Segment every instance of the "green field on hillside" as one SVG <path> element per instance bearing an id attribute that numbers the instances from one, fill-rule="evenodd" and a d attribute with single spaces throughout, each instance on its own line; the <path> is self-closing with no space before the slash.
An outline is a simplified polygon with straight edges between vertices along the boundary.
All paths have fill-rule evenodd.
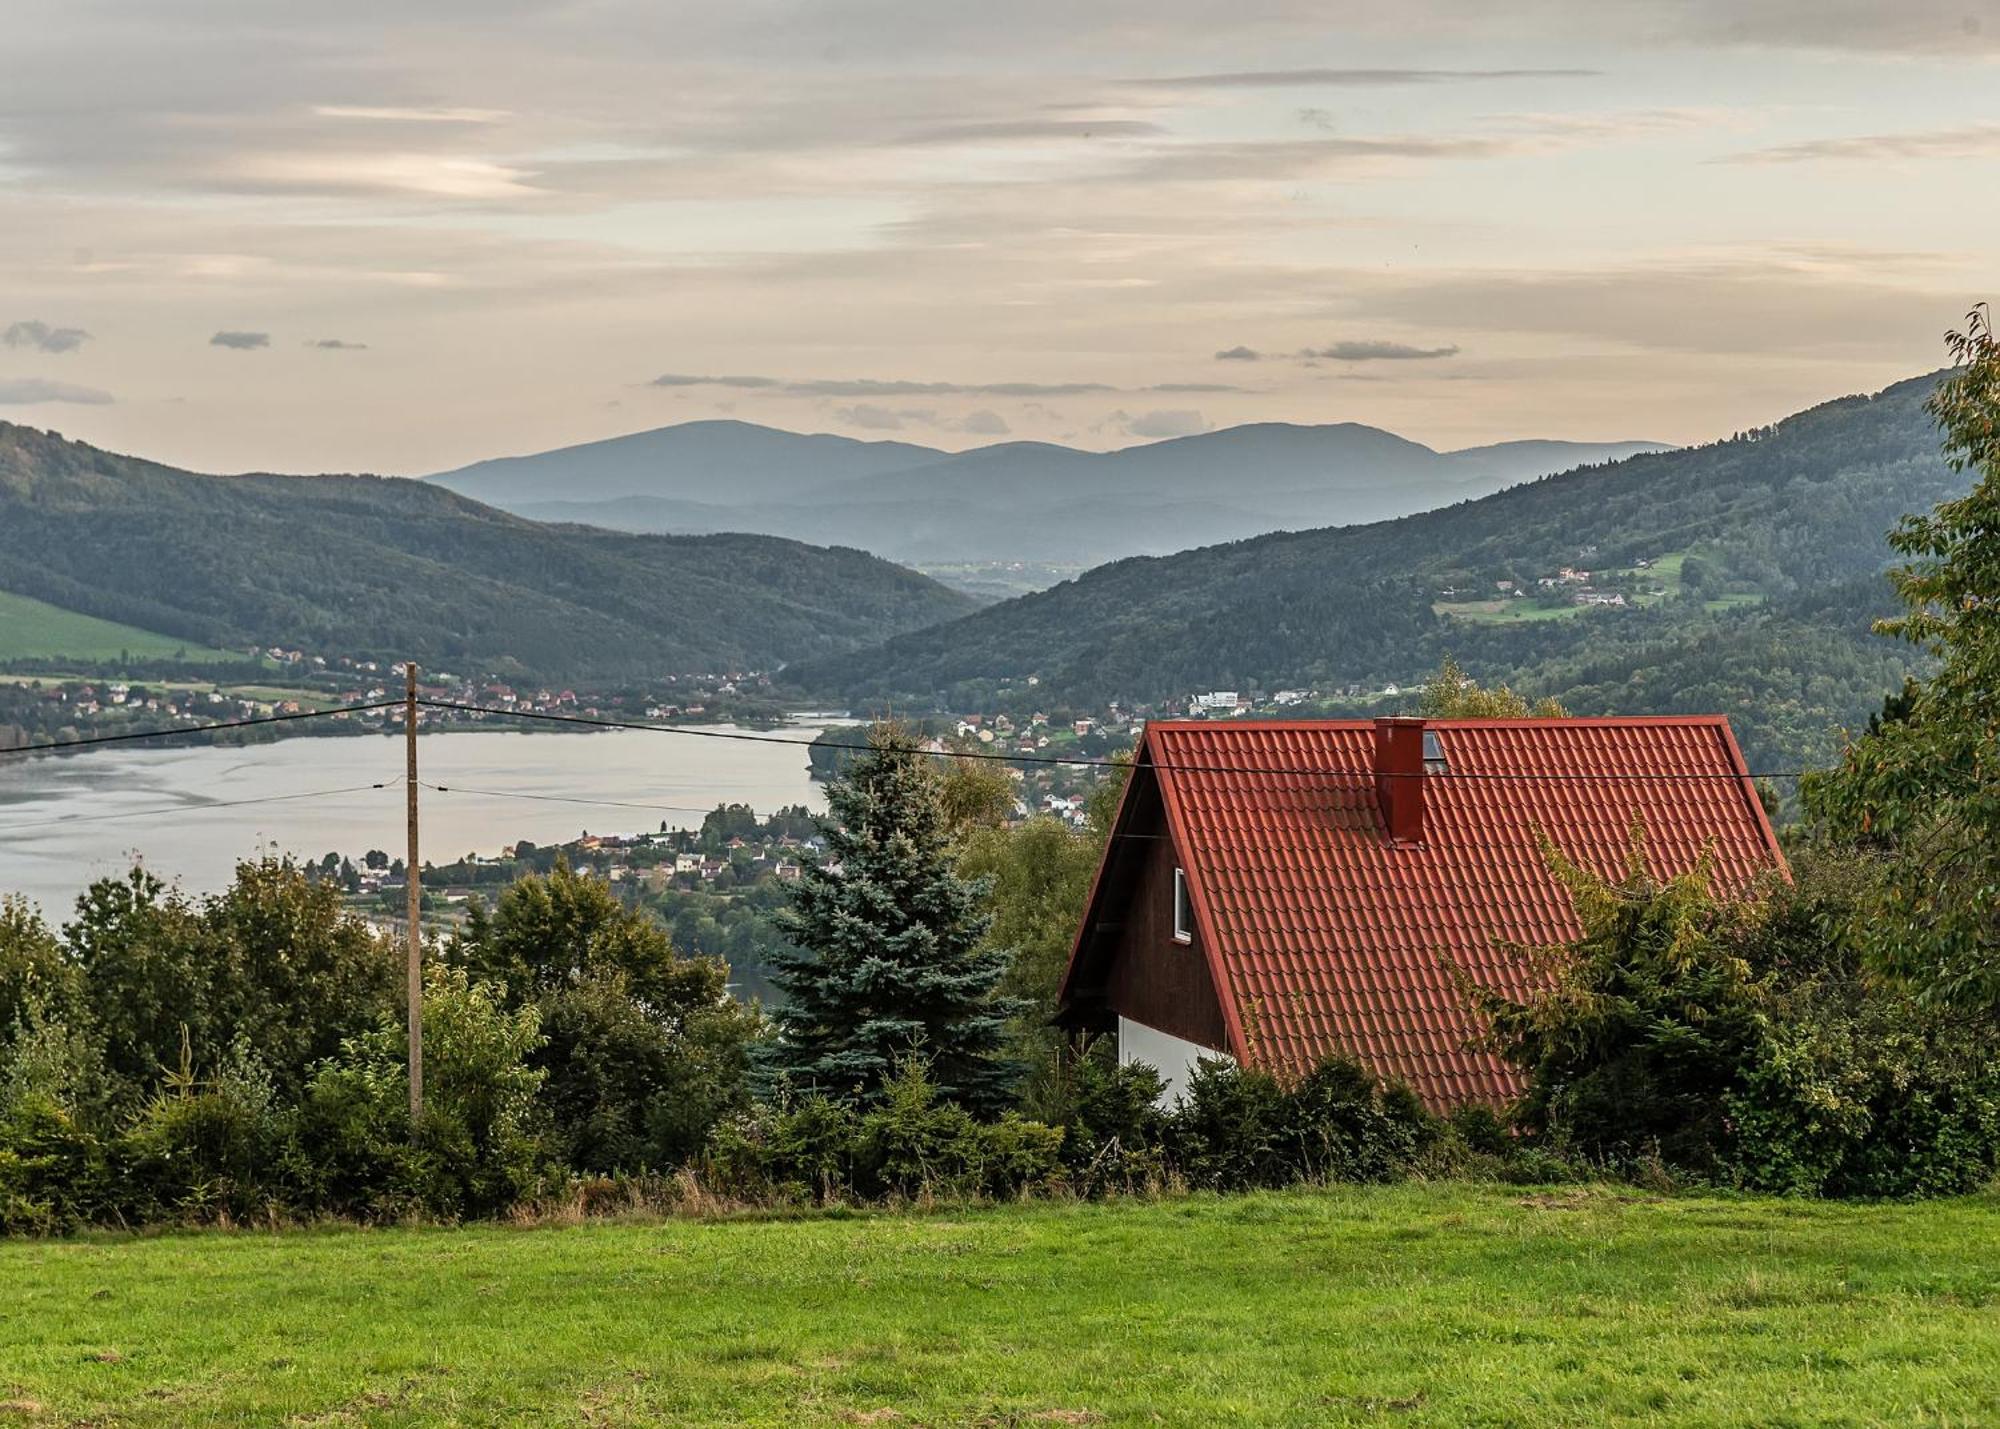
<path id="1" fill-rule="evenodd" d="M 75 612 L 10 592 L 0 591 L 0 662 L 29 659 L 92 662 L 115 661 L 127 656 L 136 659 L 182 659 L 199 663 L 241 661 L 249 657 Z"/>
<path id="2" fill-rule="evenodd" d="M 1585 608 L 1572 605 L 1550 607 L 1525 599 L 1499 599 L 1463 602 L 1433 602 L 1433 610 L 1440 616 L 1478 623 L 1512 623 L 1567 619 L 1581 614 Z"/>
<path id="3" fill-rule="evenodd" d="M 0 1246 L 0 1422 L 49 1423 L 1132 1424 L 1967 1424 L 2000 1422 L 2000 1198 L 1876 1206 L 1645 1195 L 1632 1191 L 1409 1185 L 1102 1205 L 1039 1205 L 929 1214 L 596 1224 L 563 1228 L 222 1233 Z"/>

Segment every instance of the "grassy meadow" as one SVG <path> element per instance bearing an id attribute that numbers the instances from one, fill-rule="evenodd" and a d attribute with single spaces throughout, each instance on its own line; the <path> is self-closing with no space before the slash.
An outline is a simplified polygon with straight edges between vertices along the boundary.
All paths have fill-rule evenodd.
<path id="1" fill-rule="evenodd" d="M 0 661 L 40 659 L 92 662 L 116 661 L 127 656 L 136 659 L 183 659 L 196 662 L 242 661 L 246 656 L 202 646 L 189 641 L 82 614 L 10 592 L 0 591 Z"/>
<path id="2" fill-rule="evenodd" d="M 1720 1198 L 1655 1198 L 1631 1191 L 1407 1185 L 1095 1205 L 1049 1204 L 924 1213 L 368 1231 L 236 1232 L 0 1245 L 0 1424 L 499 1424 L 1208 1424 L 1585 1425 L 1622 1422 L 1779 1425 L 2000 1423 L 2000 1198 L 1874 1206 Z"/>

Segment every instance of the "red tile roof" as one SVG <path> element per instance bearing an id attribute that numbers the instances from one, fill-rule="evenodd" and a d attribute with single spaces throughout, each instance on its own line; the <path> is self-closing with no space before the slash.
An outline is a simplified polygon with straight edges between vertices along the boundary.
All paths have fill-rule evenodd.
<path id="1" fill-rule="evenodd" d="M 1622 872 L 1634 815 L 1644 821 L 1651 870 L 1666 877 L 1692 868 L 1712 842 L 1718 889 L 1737 892 L 1783 860 L 1726 720 L 1720 717 L 1431 722 L 1449 771 L 1424 775 L 1425 833 L 1420 845 L 1396 845 L 1386 837 L 1374 773 L 1375 727 L 1363 721 L 1153 723 L 1145 731 L 1138 759 L 1160 783 L 1169 830 L 1188 873 L 1200 932 L 1236 1057 L 1282 1071 L 1302 1069 L 1332 1049 L 1346 1051 L 1385 1077 L 1405 1081 L 1432 1107 L 1505 1100 L 1520 1090 L 1516 1072 L 1496 1056 L 1467 1047 L 1477 1028 L 1447 970 L 1454 963 L 1487 987 L 1518 994 L 1526 988 L 1526 970 L 1501 944 L 1544 946 L 1574 939 L 1580 928 L 1538 845 L 1544 834 L 1571 860 L 1608 878 Z M 1080 936 L 1070 979 L 1092 943 Z"/>

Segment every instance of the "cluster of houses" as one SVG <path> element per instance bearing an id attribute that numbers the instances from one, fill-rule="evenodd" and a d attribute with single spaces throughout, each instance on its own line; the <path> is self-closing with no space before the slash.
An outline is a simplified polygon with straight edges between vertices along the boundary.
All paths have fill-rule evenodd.
<path id="1" fill-rule="evenodd" d="M 1328 689 L 1308 688 L 1285 688 L 1264 695 L 1230 690 L 1215 690 L 1193 694 L 1185 702 L 1186 716 L 1191 719 L 1215 719 L 1299 712 L 1304 707 L 1332 702 L 1369 703 L 1399 697 L 1405 690 L 1401 684 L 1390 680 L 1378 686 L 1352 682 Z"/>
<path id="2" fill-rule="evenodd" d="M 124 682 L 71 681 L 34 688 L 36 697 L 60 709 L 66 718 L 76 723 L 126 719 L 140 715 L 211 722 L 219 720 L 299 712 L 304 707 L 295 699 L 268 700 L 241 696 L 217 688 L 204 691 L 158 688 Z"/>
<path id="3" fill-rule="evenodd" d="M 558 850 L 573 866 L 595 868 L 612 884 L 634 884 L 653 894 L 697 884 L 711 884 L 728 877 L 738 882 L 770 877 L 782 883 L 798 882 L 804 870 L 800 858 L 808 852 L 821 852 L 825 843 L 816 835 L 774 834 L 768 837 L 748 837 L 738 834 L 706 847 L 699 833 L 662 831 L 651 835 L 584 835 Z M 505 857 L 518 860 L 523 854 L 518 844 L 502 851 Z"/>

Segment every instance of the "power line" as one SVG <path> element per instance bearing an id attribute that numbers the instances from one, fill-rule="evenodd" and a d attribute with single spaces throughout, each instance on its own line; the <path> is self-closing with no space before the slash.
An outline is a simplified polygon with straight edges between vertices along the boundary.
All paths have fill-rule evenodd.
<path id="1" fill-rule="evenodd" d="M 253 717 L 194 726 L 185 726 L 97 735 L 18 746 L 0 750 L 0 756 L 66 750 L 142 740 L 204 734 L 313 720 L 394 707 L 402 703 L 393 699 L 354 705 Z"/>
<path id="2" fill-rule="evenodd" d="M 174 804 L 154 808 L 95 815 L 74 816 L 28 823 L 0 824 L 0 835 L 24 830 L 87 823 L 155 817 L 172 814 L 187 814 L 265 804 L 313 799 L 389 788 L 403 782 L 398 778 L 375 783 L 232 800 Z"/>
<path id="3" fill-rule="evenodd" d="M 421 781 L 421 787 L 440 793 L 456 793 L 488 797 L 643 810 L 648 811 L 699 814 L 710 814 L 716 806 L 700 807 L 595 799 L 572 796 L 532 793 L 527 791 L 474 788 L 461 785 L 442 785 Z"/>
<path id="4" fill-rule="evenodd" d="M 1694 780 L 1799 779 L 1806 771 L 1649 773 L 1470 771 L 1383 772 L 1352 769 L 1273 768 L 1243 765 L 1153 763 L 1145 766 L 1161 773 L 1264 775 L 1320 779 L 1337 777 L 1369 782 L 1379 778 L 1417 777 L 1467 781 L 1531 782 L 1682 782 Z M 704 729 L 532 710 L 508 710 L 456 701 L 425 699 L 418 702 L 432 708 L 603 729 L 626 730 L 722 740 L 868 753 L 873 747 L 862 743 L 800 739 L 743 731 Z M 942 751 L 942 757 L 987 762 L 1130 770 L 1139 766 L 1109 758 L 980 751 Z"/>

